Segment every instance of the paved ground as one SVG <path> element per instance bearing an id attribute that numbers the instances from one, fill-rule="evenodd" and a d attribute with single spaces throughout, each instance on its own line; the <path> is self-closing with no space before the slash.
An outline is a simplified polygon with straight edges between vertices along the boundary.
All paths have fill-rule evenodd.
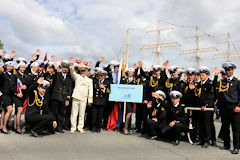
<path id="1" fill-rule="evenodd" d="M 165 142 L 145 139 L 139 135 L 130 135 L 126 136 L 113 131 L 109 132 L 105 131 L 100 134 L 88 132 L 85 134 L 76 133 L 73 135 L 68 132 L 62 134 L 58 133 L 40 138 L 34 138 L 27 135 L 17 135 L 14 133 L 7 135 L 0 134 L 0 160 L 69 160 L 109 160 L 118 160 L 122 159 L 133 160 L 155 160 L 159 159 L 168 160 L 234 160 L 240 160 L 240 155 L 233 155 L 228 151 L 221 150 L 216 147 L 210 147 L 207 149 L 203 149 L 199 146 L 193 146 L 185 142 L 181 142 L 179 146 L 172 146 L 172 144 Z M 219 129 L 220 123 L 216 121 L 217 134 Z M 219 140 L 217 145 L 221 146 L 222 144 Z"/>

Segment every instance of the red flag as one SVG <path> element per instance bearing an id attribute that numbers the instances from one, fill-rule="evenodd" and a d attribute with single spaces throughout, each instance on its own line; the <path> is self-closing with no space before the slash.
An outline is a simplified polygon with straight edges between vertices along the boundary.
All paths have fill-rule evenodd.
<path id="1" fill-rule="evenodd" d="M 45 56 L 43 60 L 44 62 L 48 60 L 47 59 L 48 49 L 47 52 L 46 51 Z"/>

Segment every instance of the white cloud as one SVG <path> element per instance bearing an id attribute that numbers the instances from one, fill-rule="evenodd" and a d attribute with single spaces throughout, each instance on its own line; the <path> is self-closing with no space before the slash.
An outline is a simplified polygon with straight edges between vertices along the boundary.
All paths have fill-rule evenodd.
<path id="1" fill-rule="evenodd" d="M 20 0 L 16 1 L 12 0 L 0 0 L 0 9 L 1 39 L 5 44 L 5 49 L 15 49 L 20 52 L 26 54 L 25 57 L 29 57 L 29 54 L 38 48 L 45 50 L 48 49 L 58 57 L 65 57 L 74 56 L 88 60 L 96 60 L 99 56 L 104 55 L 107 61 L 121 57 L 118 51 L 122 51 L 126 49 L 126 32 L 127 28 L 140 28 L 148 26 L 150 30 L 156 28 L 158 18 L 160 17 L 170 22 L 182 25 L 199 25 L 205 31 L 211 34 L 220 34 L 229 31 L 235 40 L 240 36 L 238 32 L 239 25 L 238 20 L 240 13 L 238 7 L 240 2 L 235 1 L 215 0 L 203 0 L 199 1 L 179 0 L 170 0 L 166 1 L 152 0 L 134 0 L 130 1 L 124 0 L 117 0 L 113 1 L 107 0 L 44 0 Z M 174 27 L 173 31 L 162 32 L 161 37 L 161 42 L 172 41 L 178 41 L 183 45 L 180 47 L 162 48 L 161 62 L 168 59 L 170 60 L 170 64 L 175 64 L 183 66 L 188 66 L 195 65 L 192 56 L 178 56 L 183 49 L 188 49 L 195 48 L 195 39 L 185 39 L 184 37 L 194 34 L 194 28 L 187 28 L 175 27 L 161 22 L 161 27 Z M 156 57 L 151 50 L 138 50 L 144 44 L 156 43 L 156 33 L 145 33 L 145 30 L 130 30 L 129 35 L 129 60 L 131 64 L 139 60 L 143 60 L 148 65 L 156 62 Z M 204 47 L 213 46 L 217 46 L 224 52 L 225 46 L 220 45 L 216 45 L 216 42 L 226 40 L 226 36 L 222 36 L 215 38 L 205 37 L 200 39 L 200 46 Z M 211 66 L 218 65 L 225 60 L 211 60 L 213 53 L 202 54 L 201 64 Z M 239 45 L 236 45 L 237 50 Z"/>

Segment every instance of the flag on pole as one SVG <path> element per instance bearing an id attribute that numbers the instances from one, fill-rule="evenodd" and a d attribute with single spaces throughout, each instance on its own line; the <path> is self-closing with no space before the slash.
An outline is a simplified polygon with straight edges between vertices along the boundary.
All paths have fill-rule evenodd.
<path id="1" fill-rule="evenodd" d="M 19 78 L 17 80 L 17 93 L 22 93 L 22 87 L 23 85 Z"/>

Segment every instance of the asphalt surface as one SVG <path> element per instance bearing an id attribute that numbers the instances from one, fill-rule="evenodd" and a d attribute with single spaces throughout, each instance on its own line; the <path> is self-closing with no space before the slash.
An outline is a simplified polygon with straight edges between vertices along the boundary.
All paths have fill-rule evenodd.
<path id="1" fill-rule="evenodd" d="M 8 135 L 0 134 L 0 160 L 81 160 L 121 160 L 125 159 L 130 160 L 155 160 L 159 159 L 166 160 L 240 160 L 240 155 L 232 155 L 229 151 L 221 150 L 217 147 L 210 147 L 206 149 L 201 148 L 201 146 L 194 146 L 186 142 L 181 142 L 179 146 L 174 146 L 170 143 L 161 141 L 147 139 L 140 136 L 140 134 L 124 135 L 120 133 L 112 131 L 102 131 L 100 134 L 96 133 L 92 133 L 88 131 L 84 134 L 77 132 L 75 134 L 71 134 L 66 130 L 64 134 L 58 133 L 54 135 L 48 135 L 41 138 L 34 138 L 27 134 L 25 135 L 18 135 L 12 132 Z M 215 122 L 217 133 L 219 132 L 220 122 Z M 222 146 L 222 142 L 218 139 L 217 145 Z"/>

